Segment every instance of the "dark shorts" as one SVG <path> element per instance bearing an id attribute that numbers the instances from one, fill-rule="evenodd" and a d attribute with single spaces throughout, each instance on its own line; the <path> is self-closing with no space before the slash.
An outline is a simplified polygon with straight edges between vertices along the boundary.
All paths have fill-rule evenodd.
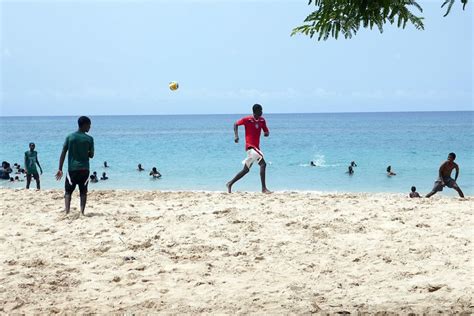
<path id="1" fill-rule="evenodd" d="M 77 170 L 73 171 L 69 171 L 66 176 L 65 185 L 65 190 L 67 194 L 72 194 L 72 193 L 75 189 L 76 185 L 78 185 L 79 186 L 80 194 L 84 194 L 87 193 L 87 188 L 89 180 L 89 170 Z"/>
<path id="2" fill-rule="evenodd" d="M 444 177 L 443 179 L 439 178 L 435 181 L 434 186 L 432 191 L 439 192 L 437 191 L 442 191 L 443 189 L 442 181 L 444 181 L 445 186 L 449 187 L 447 188 L 452 188 L 457 187 L 455 180 L 450 177 Z"/>
<path id="3" fill-rule="evenodd" d="M 30 173 L 28 172 L 26 176 L 28 178 L 26 179 L 31 181 L 31 178 L 32 176 L 35 181 L 39 181 L 39 175 L 36 171 L 36 173 Z"/>

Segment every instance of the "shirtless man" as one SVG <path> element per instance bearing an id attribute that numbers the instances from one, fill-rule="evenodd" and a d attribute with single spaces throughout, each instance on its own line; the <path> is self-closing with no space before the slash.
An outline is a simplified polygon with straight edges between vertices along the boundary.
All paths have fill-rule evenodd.
<path id="1" fill-rule="evenodd" d="M 442 191 L 444 186 L 451 188 L 457 191 L 460 197 L 464 197 L 463 193 L 459 187 L 456 182 L 459 174 L 459 167 L 454 161 L 456 157 L 455 153 L 449 153 L 448 157 L 446 161 L 442 163 L 439 169 L 439 178 L 435 182 L 434 186 L 431 192 L 426 195 L 426 199 L 430 197 L 439 191 Z M 453 169 L 457 170 L 456 171 L 454 180 L 450 177 Z"/>

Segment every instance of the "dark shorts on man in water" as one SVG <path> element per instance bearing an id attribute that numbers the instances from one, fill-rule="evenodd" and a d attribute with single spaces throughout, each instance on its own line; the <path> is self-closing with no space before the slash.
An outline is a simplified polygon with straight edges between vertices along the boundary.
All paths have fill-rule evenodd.
<path id="1" fill-rule="evenodd" d="M 72 193 L 75 189 L 76 185 L 78 185 L 79 186 L 80 194 L 84 194 L 87 193 L 87 188 L 89 180 L 89 170 L 76 170 L 72 171 L 69 171 L 66 176 L 65 185 L 65 190 L 67 194 L 72 194 Z"/>
<path id="2" fill-rule="evenodd" d="M 449 188 L 457 187 L 455 180 L 450 177 L 445 177 L 441 178 L 443 179 L 439 178 L 435 181 L 434 186 L 432 191 L 438 192 L 439 191 L 443 191 L 443 187 L 442 182 L 443 181 L 446 187 L 447 186 Z"/>

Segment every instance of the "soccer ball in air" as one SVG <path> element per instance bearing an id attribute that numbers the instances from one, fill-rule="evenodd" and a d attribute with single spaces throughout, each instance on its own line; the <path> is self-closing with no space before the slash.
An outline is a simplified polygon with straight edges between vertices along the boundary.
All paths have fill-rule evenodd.
<path id="1" fill-rule="evenodd" d="M 173 81 L 169 83 L 169 86 L 170 90 L 174 91 L 178 89 L 179 88 L 179 84 L 177 82 Z"/>

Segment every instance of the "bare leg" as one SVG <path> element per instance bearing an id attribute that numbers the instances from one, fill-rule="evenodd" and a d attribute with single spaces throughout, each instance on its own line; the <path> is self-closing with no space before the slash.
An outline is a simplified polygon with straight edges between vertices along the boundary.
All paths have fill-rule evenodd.
<path id="1" fill-rule="evenodd" d="M 244 164 L 244 168 L 230 181 L 226 184 L 228 191 L 228 193 L 231 193 L 232 185 L 239 180 L 249 172 L 249 168 L 245 165 Z"/>
<path id="2" fill-rule="evenodd" d="M 464 195 L 461 189 L 457 186 L 453 187 L 458 193 L 461 198 L 464 198 Z"/>
<path id="3" fill-rule="evenodd" d="M 263 160 L 265 159 L 261 159 L 259 163 L 260 167 L 260 175 L 262 187 L 262 193 L 273 193 L 267 189 L 266 184 L 266 162 Z"/>
<path id="4" fill-rule="evenodd" d="M 29 189 L 31 182 L 31 178 L 32 178 L 31 174 L 27 174 L 27 176 L 26 189 Z"/>
<path id="5" fill-rule="evenodd" d="M 40 190 L 40 180 L 39 176 L 36 176 L 36 180 L 35 178 L 36 182 L 37 191 L 38 190 Z"/>
<path id="6" fill-rule="evenodd" d="M 70 211 L 71 198 L 71 194 L 66 193 L 65 196 L 65 211 L 67 215 Z"/>
<path id="7" fill-rule="evenodd" d="M 86 207 L 87 197 L 87 193 L 81 193 L 80 196 L 80 204 L 81 214 L 84 215 L 85 207 Z"/>
<path id="8" fill-rule="evenodd" d="M 432 191 L 429 193 L 424 197 L 429 198 L 438 192 L 436 191 Z"/>

